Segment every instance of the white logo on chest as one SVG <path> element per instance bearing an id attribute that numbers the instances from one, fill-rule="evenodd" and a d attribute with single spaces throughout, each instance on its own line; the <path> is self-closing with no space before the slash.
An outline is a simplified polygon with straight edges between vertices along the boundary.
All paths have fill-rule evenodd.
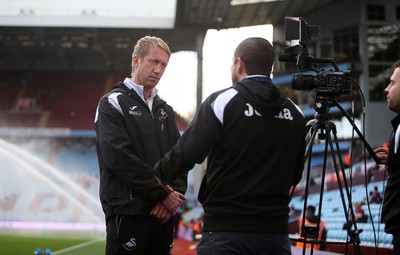
<path id="1" fill-rule="evenodd" d="M 136 116 L 141 116 L 142 114 L 142 112 L 137 110 L 134 110 L 138 107 L 136 106 L 131 106 L 129 109 L 129 114 Z"/>

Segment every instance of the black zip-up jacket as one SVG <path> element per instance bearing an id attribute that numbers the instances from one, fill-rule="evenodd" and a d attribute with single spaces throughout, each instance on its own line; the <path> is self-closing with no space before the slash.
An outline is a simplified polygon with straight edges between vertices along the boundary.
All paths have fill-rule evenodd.
<path id="1" fill-rule="evenodd" d="M 393 129 L 394 135 L 393 135 L 389 145 L 388 160 L 388 173 L 389 177 L 387 183 L 384 194 L 384 199 L 382 213 L 382 218 L 385 225 L 385 232 L 396 235 L 397 239 L 400 232 L 400 147 L 398 143 L 397 145 L 398 147 L 396 153 L 395 151 L 396 141 L 395 143 L 396 132 L 400 123 L 400 115 L 397 115 L 391 122 Z"/>
<path id="2" fill-rule="evenodd" d="M 288 233 L 288 220 L 290 196 L 290 187 L 297 184 L 301 179 L 304 161 L 306 125 L 304 115 L 296 105 L 285 96 L 280 89 L 276 87 L 268 77 L 262 76 L 257 76 L 244 79 L 230 88 L 216 92 L 209 96 L 201 106 L 194 119 L 177 144 L 155 167 L 157 176 L 165 183 L 171 183 L 177 176 L 191 169 L 194 163 L 201 163 L 207 157 L 207 169 L 199 191 L 199 200 L 203 206 L 205 213 L 203 231 L 224 231 L 278 233 Z"/>
<path id="3" fill-rule="evenodd" d="M 115 85 L 113 90 L 100 99 L 95 118 L 95 126 L 97 141 L 96 145 L 100 171 L 100 200 L 106 217 L 117 215 L 147 215 L 156 203 L 166 198 L 168 194 L 158 183 L 154 174 L 154 165 L 165 153 L 169 151 L 179 138 L 180 134 L 176 127 L 174 110 L 156 95 L 153 101 L 152 111 L 133 89 L 129 89 L 123 82 Z M 187 175 L 182 175 L 171 186 L 178 192 L 185 193 L 187 185 Z"/>

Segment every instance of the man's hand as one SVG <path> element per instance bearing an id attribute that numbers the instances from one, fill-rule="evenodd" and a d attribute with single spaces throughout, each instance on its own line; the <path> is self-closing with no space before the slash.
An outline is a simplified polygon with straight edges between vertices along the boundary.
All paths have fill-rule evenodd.
<path id="1" fill-rule="evenodd" d="M 151 216 L 158 219 L 159 220 L 163 223 L 166 223 L 170 219 L 172 215 L 167 208 L 162 205 L 162 203 L 158 202 L 153 208 L 150 213 L 150 217 Z"/>
<path id="2" fill-rule="evenodd" d="M 374 152 L 380 161 L 381 164 L 387 165 L 388 153 L 388 148 L 382 147 L 380 147 L 376 149 L 375 148 Z"/>
<path id="3" fill-rule="evenodd" d="M 181 204 L 186 199 L 183 194 L 180 193 L 176 191 L 169 193 L 169 195 L 162 201 L 162 205 L 167 208 L 172 215 L 175 215 Z"/>
<path id="4" fill-rule="evenodd" d="M 162 202 L 162 205 L 168 209 L 172 215 L 175 215 L 181 204 L 186 199 L 183 194 L 180 193 L 176 191 L 174 191 L 172 187 L 161 182 L 161 181 L 156 175 L 156 178 L 159 183 L 169 194 Z"/>

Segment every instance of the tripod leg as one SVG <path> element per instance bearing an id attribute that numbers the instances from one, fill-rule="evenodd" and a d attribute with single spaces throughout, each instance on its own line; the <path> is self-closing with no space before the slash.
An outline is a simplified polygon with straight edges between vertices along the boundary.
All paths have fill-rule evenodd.
<path id="1" fill-rule="evenodd" d="M 344 166 L 338 141 L 336 134 L 336 129 L 333 123 L 331 128 L 333 135 L 336 148 L 334 148 L 332 140 L 330 134 L 328 137 L 330 147 L 336 175 L 337 179 L 338 187 L 341 197 L 343 207 L 346 220 L 347 231 L 350 238 L 350 243 L 353 243 L 354 247 L 354 251 L 356 255 L 361 254 L 360 245 L 359 247 L 360 242 L 359 235 L 358 237 L 359 232 L 355 221 L 354 212 L 352 205 L 352 201 L 347 182 Z M 346 209 L 345 199 L 342 185 L 342 181 L 343 182 L 345 193 L 346 191 L 347 201 L 349 202 L 349 206 L 351 218 L 350 218 L 348 213 Z M 337 157 L 339 159 L 340 167 L 342 178 L 341 178 L 339 173 L 337 161 L 336 162 Z M 354 231 L 351 231 L 352 224 L 354 228 Z M 336 149 L 337 154 L 336 156 L 335 150 Z"/>
<path id="2" fill-rule="evenodd" d="M 307 242 L 307 238 L 317 238 L 309 234 L 309 227 L 305 226 L 306 213 L 306 209 L 308 204 L 308 199 L 310 180 L 311 165 L 312 151 L 313 145 L 318 129 L 318 122 L 312 122 L 307 124 L 307 136 L 310 132 L 310 137 L 308 142 L 307 149 L 305 155 L 305 160 L 304 164 L 308 160 L 306 176 L 306 182 L 304 198 L 303 211 L 302 215 L 301 226 L 299 226 L 299 236 L 303 237 L 302 239 L 298 238 L 297 242 L 303 243 L 302 250 L 303 250 L 302 254 L 305 255 L 306 253 Z M 311 255 L 313 254 L 314 244 L 315 243 L 311 242 Z"/>
<path id="3" fill-rule="evenodd" d="M 361 254 L 360 246 L 359 231 L 354 220 L 350 222 L 354 225 L 354 231 L 351 231 L 352 226 L 350 225 L 349 218 L 350 220 L 349 213 L 346 209 L 346 201 L 342 185 L 342 180 L 345 187 L 346 195 L 348 201 L 351 202 L 351 197 L 347 183 L 345 174 L 343 161 L 341 155 L 338 140 L 336 134 L 336 129 L 335 124 L 329 121 L 330 117 L 327 113 L 320 114 L 319 111 L 315 119 L 308 122 L 307 127 L 312 130 L 311 139 L 307 149 L 306 155 L 308 159 L 307 179 L 305 192 L 305 201 L 303 211 L 303 219 L 301 228 L 302 230 L 301 235 L 305 238 L 301 240 L 304 244 L 303 249 L 303 254 L 305 254 L 307 243 L 311 244 L 311 254 L 313 254 L 314 245 L 317 243 L 321 244 L 328 243 L 324 241 L 318 242 L 319 229 L 321 221 L 321 215 L 326 169 L 327 165 L 328 147 L 329 146 L 336 176 L 339 191 L 348 228 L 347 233 L 350 238 L 346 240 L 346 250 L 349 243 L 353 243 L 354 250 L 356 255 Z M 321 185 L 319 203 L 319 207 L 317 219 L 317 227 L 304 226 L 305 222 L 304 220 L 306 207 L 307 207 L 307 198 L 309 190 L 310 172 L 312 148 L 312 142 L 314 141 L 317 131 L 320 131 L 318 138 L 325 141 L 324 157 L 321 181 Z M 350 211 L 352 219 L 354 219 L 354 211 L 350 202 Z M 337 158 L 339 158 L 341 172 L 343 179 L 340 176 Z M 307 238 L 314 238 L 310 241 L 307 241 Z M 332 141 L 332 132 L 334 141 Z M 312 232 L 310 231 L 315 231 L 318 233 Z M 335 143 L 335 149 L 333 143 Z M 337 152 L 339 156 L 335 153 Z"/>

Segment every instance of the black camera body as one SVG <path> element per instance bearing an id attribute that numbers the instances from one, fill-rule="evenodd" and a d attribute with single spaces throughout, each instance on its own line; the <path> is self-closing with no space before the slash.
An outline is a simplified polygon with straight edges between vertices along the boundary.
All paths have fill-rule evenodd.
<path id="1" fill-rule="evenodd" d="M 295 62 L 301 72 L 310 71 L 315 71 L 315 75 L 300 73 L 294 74 L 292 80 L 292 88 L 298 90 L 315 90 L 315 96 L 320 96 L 335 97 L 341 95 L 351 95 L 352 89 L 352 83 L 350 79 L 350 71 L 340 71 L 334 60 L 329 58 L 315 58 L 309 55 L 307 48 L 309 43 L 311 43 L 311 35 L 320 35 L 320 28 L 317 26 L 311 26 L 303 19 L 299 17 L 285 17 L 285 24 L 286 28 L 285 33 L 286 40 L 298 40 L 298 44 L 285 49 L 285 53 L 279 55 L 279 60 L 282 62 Z M 323 69 L 315 67 L 319 65 L 330 65 L 335 70 L 326 71 L 326 67 Z"/>
<path id="2" fill-rule="evenodd" d="M 347 72 L 325 71 L 321 71 L 314 75 L 298 73 L 293 75 L 292 80 L 292 88 L 298 90 L 315 90 L 317 96 L 326 96 L 347 95 L 351 95 L 352 89 L 352 84 L 348 77 L 351 73 Z"/>

